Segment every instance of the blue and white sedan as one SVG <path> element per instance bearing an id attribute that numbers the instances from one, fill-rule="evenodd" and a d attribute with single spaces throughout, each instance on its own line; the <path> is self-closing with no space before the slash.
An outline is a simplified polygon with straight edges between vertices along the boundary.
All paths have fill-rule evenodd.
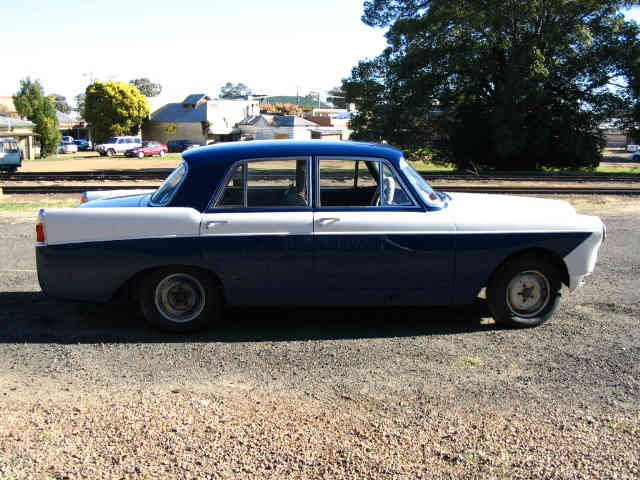
<path id="1" fill-rule="evenodd" d="M 535 326 L 549 319 L 558 305 L 562 283 L 573 291 L 593 269 L 606 230 L 598 217 L 579 215 L 569 203 L 556 200 L 436 191 L 405 160 L 400 150 L 381 145 L 351 142 L 297 141 L 278 140 L 219 144 L 184 152 L 182 162 L 156 191 L 88 192 L 81 207 L 39 211 L 36 251 L 39 282 L 45 294 L 66 299 L 107 301 L 122 291 L 139 304 L 147 320 L 156 327 L 172 331 L 193 331 L 217 323 L 224 305 L 290 305 L 355 306 L 472 304 L 485 286 L 487 301 L 496 322 L 519 326 Z"/>

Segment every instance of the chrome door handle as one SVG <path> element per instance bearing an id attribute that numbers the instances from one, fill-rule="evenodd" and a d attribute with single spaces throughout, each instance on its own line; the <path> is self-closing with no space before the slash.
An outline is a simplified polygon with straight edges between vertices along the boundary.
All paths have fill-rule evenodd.
<path id="1" fill-rule="evenodd" d="M 211 220 L 205 222 L 205 229 L 209 229 L 216 226 L 217 225 L 226 224 L 229 222 L 226 220 Z"/>
<path id="2" fill-rule="evenodd" d="M 336 217 L 323 217 L 325 218 L 320 218 L 316 220 L 317 223 L 321 225 L 327 225 L 339 222 L 340 219 Z"/>

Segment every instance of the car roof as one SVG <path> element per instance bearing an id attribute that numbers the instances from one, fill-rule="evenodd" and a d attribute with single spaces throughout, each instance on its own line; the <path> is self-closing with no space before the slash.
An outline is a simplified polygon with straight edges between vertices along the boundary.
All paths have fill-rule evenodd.
<path id="1" fill-rule="evenodd" d="M 400 150 L 386 145 L 371 143 L 348 141 L 300 140 L 259 140 L 258 141 L 232 142 L 215 144 L 184 152 L 183 157 L 189 166 L 198 167 L 213 163 L 221 163 L 230 164 L 236 161 L 244 159 L 284 156 L 315 156 L 313 155 L 364 157 L 381 157 L 389 159 L 395 164 L 403 155 Z"/>

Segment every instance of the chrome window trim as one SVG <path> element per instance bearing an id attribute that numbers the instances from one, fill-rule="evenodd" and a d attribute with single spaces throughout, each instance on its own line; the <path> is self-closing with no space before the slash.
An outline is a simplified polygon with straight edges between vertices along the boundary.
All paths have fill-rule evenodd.
<path id="1" fill-rule="evenodd" d="M 383 210 L 406 209 L 424 210 L 420 202 L 417 202 L 412 190 L 408 188 L 403 177 L 389 160 L 383 157 L 338 156 L 330 155 L 332 156 L 316 156 L 315 169 L 316 169 L 315 200 L 315 208 L 319 210 L 346 210 L 352 209 L 355 210 L 367 210 L 376 209 Z M 357 206 L 343 206 L 323 207 L 320 200 L 320 170 L 319 165 L 321 160 L 358 161 L 373 161 L 378 162 L 387 166 L 399 181 L 404 191 L 411 200 L 414 205 L 379 205 Z M 378 190 L 384 179 L 384 170 L 379 166 L 379 179 Z"/>
<path id="2" fill-rule="evenodd" d="M 151 199 L 155 192 L 150 195 L 149 205 L 155 207 L 160 207 L 165 206 L 171 202 L 179 190 L 181 189 L 182 185 L 189 174 L 189 164 L 184 160 L 176 169 L 181 165 L 185 165 L 185 172 L 180 181 L 167 201 L 161 204 L 157 204 L 151 201 Z M 155 190 L 157 191 L 160 187 Z"/>
<path id="3" fill-rule="evenodd" d="M 261 211 L 270 210 L 303 210 L 313 208 L 310 201 L 313 191 L 311 177 L 312 156 L 308 155 L 299 155 L 295 156 L 289 156 L 267 157 L 251 158 L 234 161 L 228 168 L 223 179 L 218 185 L 204 212 L 209 213 L 218 212 L 228 210 L 236 210 L 253 211 L 257 210 Z M 247 163 L 252 162 L 283 161 L 290 161 L 293 160 L 303 160 L 307 162 L 306 183 L 308 194 L 307 206 L 285 206 L 255 207 L 248 207 L 247 190 L 248 172 Z M 233 171 L 238 164 L 243 164 L 242 182 L 243 194 L 243 205 L 240 207 L 218 207 L 217 204 L 221 197 Z"/>

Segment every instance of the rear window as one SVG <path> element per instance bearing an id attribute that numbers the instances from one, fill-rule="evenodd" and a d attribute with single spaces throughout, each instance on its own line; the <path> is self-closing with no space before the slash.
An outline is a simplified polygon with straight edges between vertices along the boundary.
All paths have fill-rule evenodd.
<path id="1" fill-rule="evenodd" d="M 4 141 L 6 142 L 0 142 L 0 152 L 13 153 L 19 152 L 19 148 L 17 142 L 10 142 Z"/>
<path id="2" fill-rule="evenodd" d="M 171 173 L 151 197 L 151 204 L 155 206 L 162 206 L 167 204 L 173 197 L 182 183 L 187 173 L 187 165 L 183 162 Z"/>

